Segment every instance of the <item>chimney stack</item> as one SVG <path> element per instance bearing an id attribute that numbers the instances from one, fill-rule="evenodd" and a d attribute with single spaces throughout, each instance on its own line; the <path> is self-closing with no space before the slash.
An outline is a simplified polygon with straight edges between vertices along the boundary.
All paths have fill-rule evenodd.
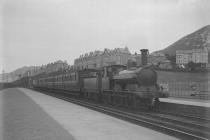
<path id="1" fill-rule="evenodd" d="M 140 50 L 141 52 L 141 60 L 142 66 L 146 66 L 147 64 L 148 52 L 149 54 L 148 49 L 142 49 Z"/>

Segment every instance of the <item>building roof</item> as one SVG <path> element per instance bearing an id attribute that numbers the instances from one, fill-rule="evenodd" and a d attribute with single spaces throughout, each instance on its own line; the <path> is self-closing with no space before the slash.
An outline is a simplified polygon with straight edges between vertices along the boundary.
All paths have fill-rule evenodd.
<path id="1" fill-rule="evenodd" d="M 86 59 L 94 56 L 105 55 L 120 54 L 129 54 L 129 55 L 131 54 L 128 48 L 126 47 L 124 48 L 116 48 L 112 50 L 107 48 L 104 49 L 104 51 L 99 51 L 97 50 L 93 52 L 86 53 L 82 55 L 80 55 L 80 57 L 76 59 L 75 60 L 76 63 L 78 60 L 86 60 Z"/>

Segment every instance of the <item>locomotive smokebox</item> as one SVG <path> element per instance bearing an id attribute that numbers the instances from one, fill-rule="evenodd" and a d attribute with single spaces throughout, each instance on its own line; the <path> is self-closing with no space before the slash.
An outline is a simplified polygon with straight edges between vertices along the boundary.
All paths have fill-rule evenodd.
<path id="1" fill-rule="evenodd" d="M 147 60 L 148 62 L 147 58 L 148 60 L 148 52 L 149 54 L 148 49 L 142 49 L 140 50 L 141 52 L 141 60 L 142 66 L 146 66 L 147 64 Z"/>

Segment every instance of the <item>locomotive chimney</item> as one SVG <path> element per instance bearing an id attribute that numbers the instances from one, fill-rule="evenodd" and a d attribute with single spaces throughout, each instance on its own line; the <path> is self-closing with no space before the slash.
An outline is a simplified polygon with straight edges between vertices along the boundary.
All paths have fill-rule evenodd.
<path id="1" fill-rule="evenodd" d="M 142 65 L 142 66 L 146 66 L 147 64 L 148 50 L 149 49 L 142 49 L 140 50 L 141 52 L 141 59 L 142 63 L 141 61 Z"/>

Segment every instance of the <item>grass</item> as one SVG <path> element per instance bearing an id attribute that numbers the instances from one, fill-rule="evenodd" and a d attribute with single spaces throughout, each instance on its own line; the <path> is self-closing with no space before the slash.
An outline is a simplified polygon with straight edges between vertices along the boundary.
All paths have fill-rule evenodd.
<path id="1" fill-rule="evenodd" d="M 197 82 L 208 83 L 209 80 L 210 82 L 210 73 L 194 73 L 182 72 L 178 72 L 162 71 L 157 71 L 158 73 L 158 82 Z"/>

